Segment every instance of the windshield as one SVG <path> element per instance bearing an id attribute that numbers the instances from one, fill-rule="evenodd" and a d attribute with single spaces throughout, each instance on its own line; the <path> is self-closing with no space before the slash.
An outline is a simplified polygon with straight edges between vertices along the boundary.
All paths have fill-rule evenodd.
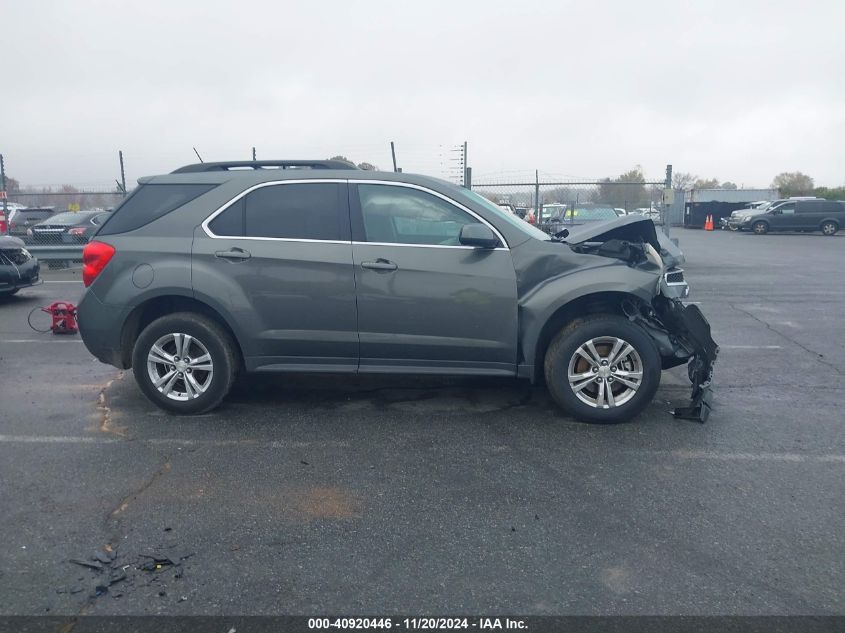
<path id="1" fill-rule="evenodd" d="M 524 233 L 536 239 L 547 241 L 551 239 L 549 235 L 524 221 L 517 216 L 507 212 L 498 206 L 477 193 L 470 190 L 464 190 L 462 193 L 481 205 L 499 218 L 515 227 Z"/>

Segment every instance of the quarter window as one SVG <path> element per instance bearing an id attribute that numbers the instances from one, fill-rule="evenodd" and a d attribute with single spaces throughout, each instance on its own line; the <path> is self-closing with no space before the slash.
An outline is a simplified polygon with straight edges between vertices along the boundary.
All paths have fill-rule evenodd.
<path id="1" fill-rule="evenodd" d="M 478 221 L 473 217 L 437 196 L 415 189 L 397 186 L 359 184 L 358 189 L 366 239 L 370 242 L 428 245 L 460 246 L 459 238 L 461 227 Z"/>

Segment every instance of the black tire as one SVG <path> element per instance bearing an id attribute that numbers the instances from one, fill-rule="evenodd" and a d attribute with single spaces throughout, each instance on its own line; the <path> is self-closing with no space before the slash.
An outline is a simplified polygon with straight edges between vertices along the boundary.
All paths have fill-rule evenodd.
<path id="1" fill-rule="evenodd" d="M 836 234 L 839 229 L 839 225 L 834 221 L 826 221 L 821 224 L 820 230 L 821 229 L 823 235 L 828 236 L 832 236 Z"/>
<path id="2" fill-rule="evenodd" d="M 547 387 L 554 400 L 567 412 L 581 421 L 593 423 L 618 423 L 630 420 L 640 413 L 652 400 L 660 383 L 662 367 L 659 352 L 653 340 L 643 329 L 624 318 L 616 315 L 600 314 L 575 320 L 566 325 L 551 342 L 545 356 L 544 369 Z M 613 337 L 622 339 L 631 345 L 639 356 L 642 364 L 642 380 L 632 397 L 621 405 L 608 408 L 598 408 L 582 401 L 576 394 L 568 378 L 569 365 L 579 347 L 589 341 L 601 337 Z"/>
<path id="3" fill-rule="evenodd" d="M 752 226 L 752 230 L 754 234 L 759 235 L 763 235 L 767 234 L 769 230 L 769 226 L 767 222 L 763 221 L 756 221 Z"/>
<path id="4" fill-rule="evenodd" d="M 144 395 L 160 408 L 173 413 L 185 415 L 204 413 L 218 407 L 231 389 L 237 369 L 237 359 L 234 343 L 228 333 L 214 321 L 202 315 L 190 312 L 181 312 L 159 318 L 152 322 L 141 332 L 133 348 L 132 363 L 135 379 Z M 204 391 L 195 397 L 185 400 L 176 400 L 161 393 L 153 383 L 147 360 L 153 345 L 163 337 L 173 333 L 186 334 L 196 340 L 206 349 L 211 361 L 212 371 L 210 377 L 199 369 L 192 375 L 209 380 Z M 183 378 L 177 378 L 174 391 L 182 384 L 182 389 L 187 389 Z"/>

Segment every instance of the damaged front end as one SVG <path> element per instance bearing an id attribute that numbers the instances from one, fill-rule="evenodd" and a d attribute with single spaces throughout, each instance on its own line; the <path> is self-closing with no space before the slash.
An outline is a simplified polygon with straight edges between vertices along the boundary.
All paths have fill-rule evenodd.
<path id="1" fill-rule="evenodd" d="M 677 418 L 706 422 L 712 407 L 712 395 L 710 387 L 719 347 L 712 338 L 710 324 L 696 305 L 684 305 L 681 300 L 689 295 L 689 288 L 679 264 L 685 261 L 679 248 L 664 235 L 657 232 L 651 219 L 628 217 L 612 222 L 557 237 L 562 238 L 577 252 L 619 259 L 634 267 L 652 269 L 660 275 L 655 295 L 650 304 L 640 299 L 631 298 L 623 301 L 622 309 L 626 316 L 648 332 L 657 345 L 665 370 L 686 363 L 692 387 L 690 406 L 676 408 L 672 414 Z"/>
<path id="2" fill-rule="evenodd" d="M 710 388 L 714 365 L 720 349 L 712 338 L 709 324 L 697 305 L 684 305 L 679 299 L 667 297 L 661 294 L 655 297 L 650 306 L 644 302 L 623 301 L 623 309 L 627 317 L 645 329 L 657 344 L 663 361 L 663 370 L 686 363 L 689 378 L 692 383 L 691 401 L 689 406 L 676 408 L 673 412 L 675 418 L 706 422 L 712 408 L 712 393 Z"/>

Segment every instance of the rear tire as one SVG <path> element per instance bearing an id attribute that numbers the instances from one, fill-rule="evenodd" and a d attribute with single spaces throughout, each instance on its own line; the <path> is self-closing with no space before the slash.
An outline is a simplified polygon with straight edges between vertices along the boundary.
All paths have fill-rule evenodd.
<path id="1" fill-rule="evenodd" d="M 204 413 L 217 407 L 231 390 L 237 368 L 234 342 L 226 331 L 214 321 L 202 315 L 189 312 L 181 312 L 159 318 L 148 325 L 140 334 L 133 349 L 132 363 L 135 379 L 144 395 L 160 408 L 173 413 L 185 415 Z"/>
<path id="2" fill-rule="evenodd" d="M 839 227 L 837 223 L 833 221 L 827 221 L 821 224 L 821 231 L 823 235 L 827 236 L 831 236 L 835 235 L 838 231 Z"/>
<path id="3" fill-rule="evenodd" d="M 547 386 L 552 397 L 563 409 L 579 420 L 592 423 L 616 423 L 630 420 L 640 413 L 652 400 L 659 386 L 662 368 L 660 355 L 654 342 L 644 330 L 622 317 L 614 315 L 595 315 L 573 321 L 563 328 L 552 341 L 546 353 L 544 367 Z M 592 353 L 590 343 L 598 355 Z M 580 353 L 584 351 L 590 360 Z"/>
<path id="4" fill-rule="evenodd" d="M 769 226 L 767 222 L 762 221 L 758 221 L 753 224 L 752 229 L 754 234 L 759 235 L 763 235 L 767 234 L 769 230 Z"/>

